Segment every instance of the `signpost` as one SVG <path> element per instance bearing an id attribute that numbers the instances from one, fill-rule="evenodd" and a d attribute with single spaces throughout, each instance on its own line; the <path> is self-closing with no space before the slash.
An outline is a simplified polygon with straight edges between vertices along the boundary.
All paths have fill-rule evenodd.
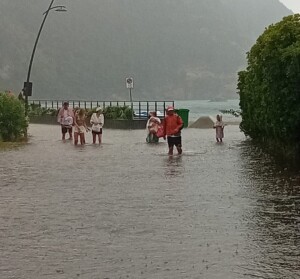
<path id="1" fill-rule="evenodd" d="M 127 79 L 126 77 L 126 88 L 129 89 L 130 99 L 132 114 L 132 119 L 134 114 L 133 110 L 133 107 L 132 94 L 131 90 L 133 89 L 133 79 L 132 77 L 128 77 Z"/>
<path id="2" fill-rule="evenodd" d="M 130 101 L 132 104 L 132 96 L 131 89 L 133 89 L 133 78 L 129 77 L 130 78 L 126 78 L 126 88 L 129 89 L 130 95 Z"/>

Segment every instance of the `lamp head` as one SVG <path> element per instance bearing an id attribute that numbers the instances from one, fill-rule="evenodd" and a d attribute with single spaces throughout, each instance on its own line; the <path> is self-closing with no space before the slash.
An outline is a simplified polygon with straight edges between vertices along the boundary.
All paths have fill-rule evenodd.
<path id="1" fill-rule="evenodd" d="M 55 10 L 55 11 L 62 12 L 66 12 L 67 10 L 65 6 L 60 6 L 56 9 Z"/>

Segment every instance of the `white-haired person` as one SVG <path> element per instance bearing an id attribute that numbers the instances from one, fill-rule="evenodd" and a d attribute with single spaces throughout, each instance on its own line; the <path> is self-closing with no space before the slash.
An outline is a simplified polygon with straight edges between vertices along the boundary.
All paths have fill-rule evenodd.
<path id="1" fill-rule="evenodd" d="M 90 121 L 90 122 L 92 125 L 92 130 L 93 144 L 96 144 L 96 139 L 98 136 L 98 141 L 100 145 L 102 142 L 102 133 L 104 122 L 104 116 L 101 107 L 97 107 L 96 110 L 96 112 L 92 114 Z"/>

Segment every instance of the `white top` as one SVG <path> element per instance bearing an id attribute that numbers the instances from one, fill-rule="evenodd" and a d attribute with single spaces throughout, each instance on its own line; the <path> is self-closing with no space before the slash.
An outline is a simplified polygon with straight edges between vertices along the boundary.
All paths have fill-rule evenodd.
<path id="1" fill-rule="evenodd" d="M 62 121 L 62 125 L 63 125 L 67 127 L 71 127 L 73 123 L 73 117 L 69 116 L 66 116 Z"/>
<path id="2" fill-rule="evenodd" d="M 104 123 L 104 115 L 102 113 L 98 116 L 97 117 L 97 113 L 93 113 L 91 117 L 90 122 L 92 125 L 92 130 L 97 130 L 103 127 Z"/>

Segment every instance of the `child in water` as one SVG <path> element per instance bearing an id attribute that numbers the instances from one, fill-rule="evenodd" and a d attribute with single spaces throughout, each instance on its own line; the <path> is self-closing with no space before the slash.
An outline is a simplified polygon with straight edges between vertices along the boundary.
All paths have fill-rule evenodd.
<path id="1" fill-rule="evenodd" d="M 225 125 L 222 120 L 222 116 L 221 115 L 217 115 L 216 117 L 217 121 L 215 123 L 213 127 L 214 128 L 216 129 L 216 141 L 218 142 L 222 142 L 224 137 L 224 127 Z"/>

